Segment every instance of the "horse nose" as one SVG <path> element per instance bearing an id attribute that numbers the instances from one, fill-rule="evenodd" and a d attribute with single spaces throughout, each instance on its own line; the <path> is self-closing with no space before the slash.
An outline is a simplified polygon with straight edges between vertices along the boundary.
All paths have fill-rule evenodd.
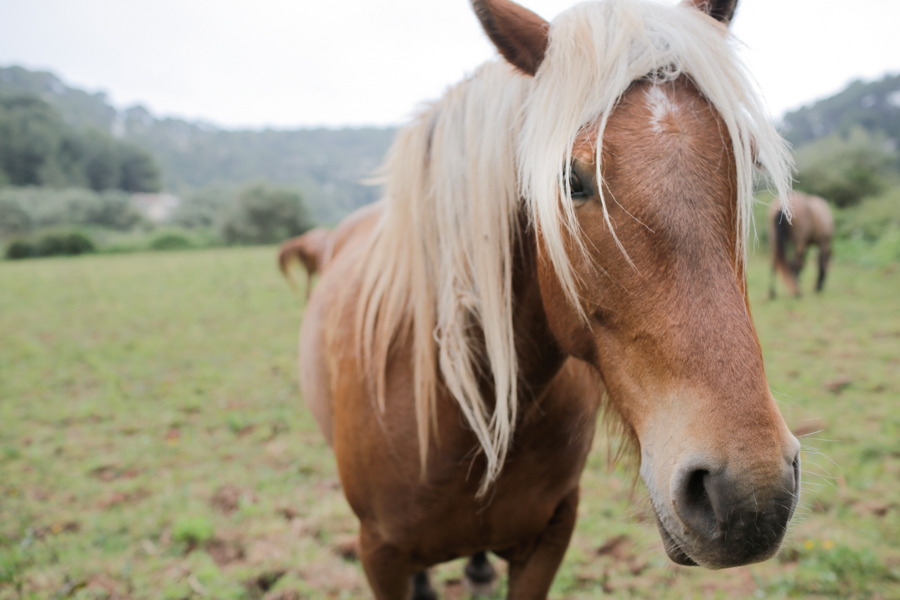
<path id="1" fill-rule="evenodd" d="M 723 567 L 742 565 L 766 559 L 776 552 L 781 542 L 799 497 L 799 452 L 794 452 L 781 465 L 768 469 L 745 469 L 717 466 L 713 461 L 693 460 L 690 465 L 680 469 L 674 481 L 673 498 L 676 512 L 690 537 L 706 548 L 705 554 L 709 560 Z"/>

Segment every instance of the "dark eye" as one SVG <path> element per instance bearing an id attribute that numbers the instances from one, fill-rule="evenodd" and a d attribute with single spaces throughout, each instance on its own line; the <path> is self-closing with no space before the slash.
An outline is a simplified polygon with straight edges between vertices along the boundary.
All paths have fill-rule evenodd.
<path id="1" fill-rule="evenodd" d="M 586 193 L 580 179 L 574 170 L 570 169 L 568 183 L 571 195 L 571 198 L 576 200 L 585 198 L 587 194 Z"/>

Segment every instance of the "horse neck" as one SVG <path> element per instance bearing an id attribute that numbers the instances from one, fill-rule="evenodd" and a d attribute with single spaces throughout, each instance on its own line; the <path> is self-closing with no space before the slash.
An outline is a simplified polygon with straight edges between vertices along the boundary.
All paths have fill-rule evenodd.
<path id="1" fill-rule="evenodd" d="M 537 253 L 534 229 L 523 224 L 521 236 L 515 245 L 513 280 L 514 307 L 513 324 L 515 335 L 516 353 L 519 366 L 519 381 L 525 385 L 520 386 L 519 402 L 528 399 L 540 399 L 548 385 L 563 365 L 566 357 L 552 335 L 542 299 L 537 270 Z"/>

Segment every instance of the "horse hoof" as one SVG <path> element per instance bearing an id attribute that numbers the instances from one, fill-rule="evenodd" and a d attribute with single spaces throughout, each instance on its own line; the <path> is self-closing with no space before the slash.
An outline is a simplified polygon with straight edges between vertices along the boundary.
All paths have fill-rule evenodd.
<path id="1" fill-rule="evenodd" d="M 496 579 L 486 583 L 476 583 L 465 577 L 464 582 L 464 587 L 472 596 L 485 597 L 492 595 L 496 588 Z"/>
<path id="2" fill-rule="evenodd" d="M 430 588 L 426 590 L 415 590 L 413 595 L 412 600 L 438 600 L 438 596 L 434 590 Z"/>
<path id="3" fill-rule="evenodd" d="M 413 589 L 412 600 L 438 600 L 438 597 L 430 583 L 427 571 L 423 571 L 415 574 L 413 581 Z"/>
<path id="4" fill-rule="evenodd" d="M 492 594 L 496 587 L 497 578 L 496 571 L 488 561 L 477 565 L 470 562 L 466 565 L 465 570 L 464 585 L 468 592 L 475 596 L 488 596 Z"/>

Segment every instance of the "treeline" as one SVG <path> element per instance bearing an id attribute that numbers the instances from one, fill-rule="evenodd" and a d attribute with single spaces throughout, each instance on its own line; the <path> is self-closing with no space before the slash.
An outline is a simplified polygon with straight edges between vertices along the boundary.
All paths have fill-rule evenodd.
<path id="1" fill-rule="evenodd" d="M 134 144 L 113 138 L 110 134 L 97 129 L 77 129 L 67 123 L 56 109 L 38 96 L 22 92 L 0 93 L 0 186 L 19 186 L 82 187 L 96 191 L 119 190 L 130 192 L 155 192 L 161 188 L 161 173 L 151 154 Z"/>
<path id="2" fill-rule="evenodd" d="M 102 93 L 90 93 L 68 86 L 52 73 L 30 71 L 20 67 L 0 67 L 0 94 L 16 92 L 39 97 L 56 109 L 68 124 L 78 129 L 90 128 L 110 133 L 151 153 L 160 168 L 162 187 L 182 197 L 209 185 L 242 186 L 248 182 L 261 180 L 298 189 L 303 193 L 312 216 L 319 223 L 334 224 L 354 209 L 377 199 L 379 188 L 363 183 L 378 167 L 394 135 L 394 130 L 387 128 L 312 129 L 241 131 L 224 130 L 211 124 L 158 117 L 139 105 L 118 112 Z"/>
<path id="3" fill-rule="evenodd" d="M 896 140 L 900 138 L 900 74 L 886 76 L 879 80 L 871 82 L 855 81 L 839 93 L 792 112 L 787 113 L 783 120 L 783 132 L 787 140 L 797 147 L 833 134 L 846 138 L 855 129 L 861 129 Z"/>
<path id="4" fill-rule="evenodd" d="M 896 141 L 879 132 L 871 133 L 861 127 L 856 127 L 844 134 L 836 132 L 803 145 L 795 150 L 797 173 L 796 188 L 825 198 L 839 208 L 855 206 L 868 197 L 877 196 L 892 187 L 900 184 L 900 157 Z"/>
<path id="5" fill-rule="evenodd" d="M 162 250 L 235 244 L 275 243 L 305 231 L 314 223 L 310 208 L 297 185 L 273 185 L 262 181 L 291 180 L 291 165 L 298 167 L 297 149 L 292 149 L 266 141 L 277 132 L 244 132 L 236 134 L 172 119 L 158 120 L 139 107 L 119 112 L 109 105 L 104 94 L 91 94 L 66 86 L 54 75 L 13 67 L 0 69 L 0 250 L 10 259 L 101 251 Z M 371 198 L 341 183 L 330 183 L 326 162 L 332 160 L 333 144 L 314 135 L 299 162 L 315 165 L 315 171 L 306 170 L 307 186 L 341 198 L 334 211 L 317 211 L 334 220 Z M 180 207 L 166 224 L 152 223 L 136 206 L 132 192 L 158 192 L 166 181 L 181 197 Z M 171 176 L 166 178 L 154 155 L 162 156 Z M 317 156 L 316 143 L 329 151 Z M 352 157 L 342 168 L 353 172 Z M 224 183 L 210 186 L 210 180 Z"/>
<path id="6" fill-rule="evenodd" d="M 378 187 L 364 183 L 377 169 L 394 136 L 394 130 L 373 128 L 342 129 L 254 130 L 230 131 L 199 123 L 190 123 L 177 119 L 158 119 L 143 108 L 138 107 L 123 111 L 121 123 L 125 138 L 152 151 L 163 167 L 165 187 L 183 195 L 210 185 L 239 186 L 249 181 L 261 180 L 301 189 L 314 218 L 320 223 L 333 224 L 357 208 L 376 200 L 380 192 Z"/>
<path id="7" fill-rule="evenodd" d="M 276 186 L 262 182 L 254 182 L 236 189 L 223 186 L 211 186 L 197 191 L 185 197 L 182 204 L 172 218 L 172 224 L 188 230 L 214 230 L 224 244 L 271 244 L 280 242 L 300 234 L 311 228 L 313 223 L 306 203 L 298 190 L 282 186 Z"/>
<path id="8" fill-rule="evenodd" d="M 867 83 L 855 81 L 838 94 L 784 115 L 783 129 L 786 139 L 794 145 L 798 174 L 796 188 L 824 197 L 840 208 L 857 205 L 865 198 L 879 195 L 900 182 L 900 154 L 897 149 L 900 142 L 900 74 L 886 76 L 880 80 Z"/>
<path id="9" fill-rule="evenodd" d="M 89 237 L 99 250 L 190 247 L 237 243 L 273 243 L 299 233 L 314 222 L 332 224 L 357 207 L 377 199 L 379 188 L 362 183 L 378 167 L 394 133 L 392 129 L 226 131 L 210 125 L 156 117 L 140 106 L 117 112 L 102 93 L 92 94 L 66 86 L 54 74 L 0 67 L 0 237 L 5 245 L 12 239 L 37 244 L 41 235 L 68 235 L 67 226 Z M 827 198 L 838 210 L 839 235 L 855 244 L 861 254 L 900 235 L 900 74 L 869 83 L 856 82 L 840 93 L 784 117 L 784 134 L 794 145 L 798 171 L 795 188 Z M 183 202 L 168 224 L 161 228 L 147 221 L 129 201 L 127 192 L 157 191 L 161 186 L 179 195 Z"/>
<path id="10" fill-rule="evenodd" d="M 89 253 L 97 249 L 96 237 L 108 238 L 111 231 L 124 236 L 152 226 L 130 201 L 130 195 L 120 190 L 108 190 L 100 192 L 81 188 L 56 189 L 48 187 L 0 187 L 0 239 L 5 240 L 5 256 L 12 259 Z"/>
<path id="11" fill-rule="evenodd" d="M 84 189 L 20 188 L 8 187 L 0 188 L 0 240 L 4 240 L 6 258 L 13 259 L 95 252 L 118 252 L 198 248 L 240 244 L 273 244 L 303 233 L 312 226 L 309 210 L 297 189 L 258 182 L 235 188 L 215 186 L 202 189 L 185 197 L 169 223 L 163 226 L 150 222 L 133 204 L 129 195 L 119 190 L 99 192 Z"/>
<path id="12" fill-rule="evenodd" d="M 67 226 L 104 228 L 121 232 L 130 231 L 147 224 L 145 217 L 133 205 L 128 194 L 118 190 L 109 190 L 101 192 L 78 188 L 60 189 L 31 187 L 25 188 L 0 188 L 0 237 L 24 236 L 43 229 L 58 228 Z"/>

